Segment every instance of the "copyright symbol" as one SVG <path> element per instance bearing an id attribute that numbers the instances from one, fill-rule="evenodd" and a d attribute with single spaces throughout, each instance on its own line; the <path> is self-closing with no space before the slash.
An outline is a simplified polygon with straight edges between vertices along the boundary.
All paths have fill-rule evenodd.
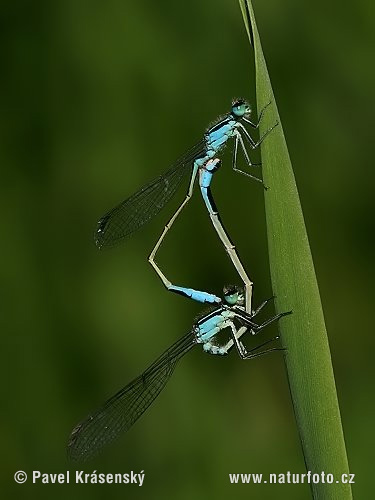
<path id="1" fill-rule="evenodd" d="M 27 476 L 26 472 L 22 471 L 17 471 L 14 475 L 14 479 L 17 483 L 21 484 L 27 481 Z"/>

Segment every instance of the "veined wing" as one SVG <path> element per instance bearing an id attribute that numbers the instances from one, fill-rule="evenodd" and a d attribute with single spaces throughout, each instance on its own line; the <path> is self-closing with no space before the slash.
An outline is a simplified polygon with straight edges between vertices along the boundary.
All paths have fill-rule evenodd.
<path id="1" fill-rule="evenodd" d="M 195 345 L 194 333 L 190 332 L 182 337 L 170 347 L 141 374 L 107 401 L 101 408 L 90 415 L 73 429 L 68 444 L 68 457 L 74 461 L 84 461 L 96 455 L 102 447 L 114 440 L 120 433 L 128 430 L 152 403 L 164 387 L 172 374 L 179 359 Z"/>
<path id="2" fill-rule="evenodd" d="M 144 186 L 139 190 L 107 213 L 99 220 L 95 234 L 95 239 L 96 245 L 100 248 L 107 246 L 112 246 L 118 243 L 139 229 L 156 215 L 157 215 L 164 206 L 176 192 L 186 174 L 191 170 L 194 160 L 205 154 L 205 142 L 202 140 L 177 161 L 169 170 Z"/>

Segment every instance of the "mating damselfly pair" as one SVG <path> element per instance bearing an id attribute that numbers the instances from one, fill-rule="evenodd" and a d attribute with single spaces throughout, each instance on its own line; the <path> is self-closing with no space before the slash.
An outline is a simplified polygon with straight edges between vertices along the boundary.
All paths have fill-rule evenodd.
<path id="1" fill-rule="evenodd" d="M 138 377 L 132 381 L 73 429 L 68 446 L 68 454 L 72 460 L 85 460 L 96 454 L 105 445 L 112 441 L 122 432 L 128 430 L 156 398 L 172 374 L 177 363 L 194 345 L 202 344 L 204 352 L 215 355 L 226 355 L 234 346 L 242 359 L 250 359 L 281 348 L 276 347 L 259 350 L 277 337 L 264 342 L 248 352 L 239 338 L 247 331 L 254 336 L 271 323 L 290 313 L 278 314 L 259 324 L 253 320 L 268 301 L 264 301 L 257 309 L 252 308 L 253 285 L 220 218 L 210 187 L 213 176 L 222 163 L 218 156 L 230 139 L 234 140 L 232 166 L 233 170 L 263 183 L 261 179 L 239 168 L 237 163 L 239 146 L 249 167 L 256 166 L 251 161 L 246 144 L 254 151 L 277 124 L 272 125 L 256 142 L 250 135 L 245 124 L 256 130 L 269 103 L 262 109 L 256 123 L 250 120 L 251 108 L 245 100 L 234 100 L 230 112 L 208 129 L 201 140 L 183 156 L 165 173 L 146 185 L 106 214 L 99 220 L 95 238 L 98 248 L 112 246 L 126 239 L 158 214 L 175 193 L 185 177 L 190 173 L 189 187 L 185 198 L 165 227 L 149 257 L 149 261 L 167 289 L 202 303 L 212 304 L 211 310 L 203 314 L 193 325 L 192 329 L 169 348 Z M 157 265 L 155 258 L 163 240 L 177 218 L 192 196 L 197 175 L 202 196 L 213 225 L 243 283 L 243 287 L 225 286 L 223 298 L 211 293 L 172 284 Z M 224 329 L 229 329 L 229 339 L 225 345 L 220 345 L 216 337 Z"/>

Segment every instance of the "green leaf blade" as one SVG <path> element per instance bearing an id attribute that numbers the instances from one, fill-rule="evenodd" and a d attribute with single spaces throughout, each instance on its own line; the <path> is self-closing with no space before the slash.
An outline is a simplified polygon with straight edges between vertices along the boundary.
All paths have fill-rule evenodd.
<path id="1" fill-rule="evenodd" d="M 249 38 L 255 52 L 257 106 L 259 111 L 271 100 L 271 104 L 266 110 L 260 128 L 261 135 L 278 122 L 277 126 L 262 144 L 262 165 L 264 182 L 269 188 L 265 193 L 265 203 L 270 267 L 273 290 L 276 297 L 276 312 L 292 310 L 293 314 L 282 319 L 279 326 L 283 345 L 286 349 L 285 358 L 292 400 L 307 469 L 313 473 L 334 474 L 333 484 L 323 483 L 311 484 L 313 498 L 346 500 L 352 498 L 350 484 L 341 483 L 341 474 L 349 474 L 349 470 L 329 346 L 316 276 L 295 179 L 280 119 L 274 97 L 250 1 L 239 0 Z"/>

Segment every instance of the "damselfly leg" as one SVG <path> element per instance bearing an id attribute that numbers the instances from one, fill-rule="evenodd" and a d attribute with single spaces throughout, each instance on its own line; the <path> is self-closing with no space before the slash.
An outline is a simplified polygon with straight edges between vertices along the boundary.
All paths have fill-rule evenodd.
<path id="1" fill-rule="evenodd" d="M 248 351 L 245 347 L 242 342 L 239 341 L 237 328 L 233 322 L 230 322 L 230 326 L 232 334 L 232 337 L 234 344 L 241 359 L 252 359 L 268 353 L 270 352 L 284 350 L 283 348 L 271 348 L 264 351 L 257 352 L 260 348 L 269 343 L 279 339 L 279 336 L 278 336 L 266 341 L 263 343 Z M 291 312 L 278 314 L 268 320 L 261 325 L 257 328 L 255 333 L 252 331 L 253 334 L 258 333 L 266 326 L 286 315 L 291 313 Z M 226 348 L 229 343 L 225 346 Z"/>
<path id="2" fill-rule="evenodd" d="M 156 255 L 166 235 L 173 225 L 175 221 L 180 214 L 183 209 L 191 199 L 193 192 L 194 184 L 198 170 L 198 167 L 195 163 L 189 184 L 188 190 L 186 196 L 184 200 L 178 208 L 165 226 L 162 233 L 157 241 L 148 258 L 148 260 L 151 265 L 163 283 L 165 287 L 169 290 L 172 284 L 166 277 L 158 265 L 155 260 Z"/>
<path id="3" fill-rule="evenodd" d="M 269 302 L 275 299 L 275 296 L 273 296 L 263 301 L 252 313 L 252 317 L 255 317 Z"/>
<path id="4" fill-rule="evenodd" d="M 240 143 L 243 152 L 247 163 L 250 166 L 260 166 L 261 163 L 256 164 L 251 162 L 251 161 L 240 132 L 237 129 L 235 133 L 235 137 L 234 150 L 232 160 L 232 169 L 236 172 L 240 173 L 245 176 L 251 178 L 260 183 L 263 184 L 263 180 L 249 173 L 244 171 L 237 167 L 237 161 L 238 143 Z"/>
<path id="5" fill-rule="evenodd" d="M 263 184 L 264 188 L 267 189 L 263 182 L 263 180 L 241 169 L 237 165 L 237 160 L 238 144 L 240 144 L 242 150 L 247 164 L 252 167 L 261 165 L 261 163 L 253 163 L 251 160 L 244 142 L 242 135 L 245 137 L 249 144 L 251 149 L 254 150 L 259 147 L 268 135 L 278 124 L 278 123 L 271 127 L 262 135 L 258 141 L 255 141 L 251 136 L 248 131 L 242 123 L 238 122 L 237 127 L 234 134 L 235 140 L 232 162 L 232 169 L 236 172 L 240 173 L 257 181 Z M 266 109 L 271 104 L 271 100 L 266 106 L 264 106 L 258 118 L 257 123 L 254 123 L 245 117 L 242 120 L 247 123 L 256 130 L 258 128 Z"/>
<path id="6" fill-rule="evenodd" d="M 259 114 L 258 117 L 257 123 L 254 123 L 249 119 L 245 117 L 243 117 L 243 121 L 244 121 L 249 124 L 252 128 L 257 129 L 259 126 L 265 111 L 270 104 L 271 104 L 272 100 L 270 100 L 262 109 Z"/>

